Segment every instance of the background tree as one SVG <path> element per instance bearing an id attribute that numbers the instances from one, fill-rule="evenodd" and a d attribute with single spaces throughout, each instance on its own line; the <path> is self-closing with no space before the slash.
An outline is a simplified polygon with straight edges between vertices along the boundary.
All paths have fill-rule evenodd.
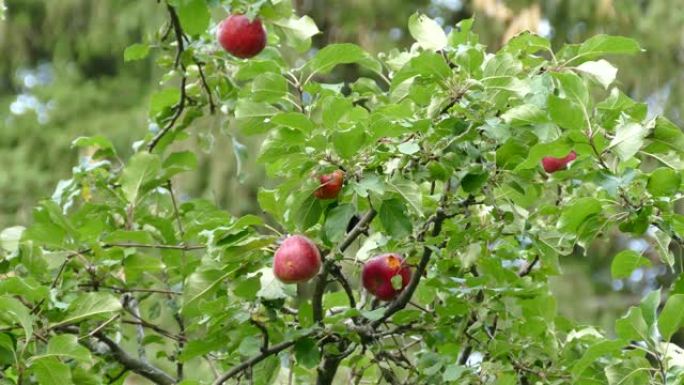
<path id="1" fill-rule="evenodd" d="M 133 372 L 156 383 L 230 381 L 328 383 L 335 377 L 347 381 L 496 383 L 547 381 L 587 383 L 632 383 L 679 381 L 681 365 L 678 347 L 667 342 L 681 325 L 681 285 L 677 282 L 667 293 L 652 292 L 615 324 L 616 339 L 558 316 L 547 280 L 559 272 L 558 257 L 583 253 L 604 233 L 653 240 L 651 262 L 632 249 L 621 250 L 611 261 L 611 276 L 618 281 L 655 262 L 675 275 L 682 271 L 673 251 L 680 252 L 682 220 L 673 206 L 680 197 L 682 132 L 665 118 L 650 119 L 645 106 L 614 89 L 615 69 L 602 56 L 640 51 L 634 40 L 600 35 L 578 45 L 559 46 L 555 54 L 548 40 L 532 34 L 517 35 L 497 52 L 486 53 L 466 20 L 446 36 L 437 22 L 419 14 L 411 16 L 408 30 L 418 44 L 409 50 L 374 57 L 353 44 L 325 44 L 305 61 L 297 51 L 306 49 L 317 30 L 311 19 L 296 16 L 286 3 L 233 4 L 265 19 L 272 43 L 254 60 L 240 61 L 217 51 L 211 12 L 218 21 L 226 14 L 197 0 L 153 6 L 152 13 L 169 18 L 143 41 L 126 49 L 126 62 L 141 60 L 153 52 L 164 76 L 149 100 L 149 134 L 133 146 L 130 157 L 103 136 L 79 137 L 72 144 L 82 150 L 82 166 L 36 209 L 30 228 L 13 227 L 2 232 L 4 333 L 2 343 L 6 380 L 19 383 L 122 382 Z M 250 150 L 240 142 L 261 144 L 258 157 L 271 181 L 253 198 L 268 215 L 233 218 L 209 201 L 191 199 L 193 188 L 176 193 L 190 179 L 180 173 L 207 166 L 190 149 L 223 135 L 227 133 L 239 160 Z M 281 232 L 306 232 L 323 250 L 324 266 L 312 286 L 283 286 L 273 279 L 269 266 Z M 373 302 L 358 285 L 359 263 L 387 250 L 402 254 L 415 271 L 410 282 L 392 302 Z M 317 182 L 309 175 L 326 173 L 344 168 L 348 184 L 336 200 L 316 200 Z M 569 168 L 550 175 L 538 171 L 542 156 L 564 156 L 573 149 L 579 157 Z M 534 3 L 525 3 L 525 16 L 535 17 Z M 390 282 L 398 292 L 408 282 Z"/>

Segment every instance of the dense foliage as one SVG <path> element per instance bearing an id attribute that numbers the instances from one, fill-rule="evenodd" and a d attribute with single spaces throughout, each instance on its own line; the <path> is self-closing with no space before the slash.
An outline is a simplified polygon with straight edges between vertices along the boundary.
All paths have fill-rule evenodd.
<path id="1" fill-rule="evenodd" d="M 614 339 L 595 326 L 578 325 L 557 315 L 557 300 L 549 293 L 548 278 L 560 273 L 559 258 L 585 249 L 610 230 L 652 239 L 662 264 L 678 274 L 683 268 L 670 248 L 681 250 L 684 220 L 672 207 L 681 196 L 684 133 L 665 118 L 648 118 L 646 105 L 634 101 L 614 86 L 617 70 L 603 57 L 641 52 L 632 39 L 603 35 L 553 51 L 548 39 L 529 33 L 519 34 L 494 53 L 488 53 L 466 19 L 446 34 L 436 22 L 422 14 L 411 15 L 407 26 L 416 43 L 409 49 L 371 55 L 355 44 L 331 44 L 304 56 L 319 29 L 311 18 L 294 14 L 288 2 L 276 0 L 234 5 L 235 9 L 264 20 L 270 43 L 260 55 L 244 61 L 222 52 L 214 38 L 216 24 L 225 14 L 201 0 L 171 0 L 157 8 L 169 17 L 157 39 L 129 46 L 122 55 L 129 63 L 154 54 L 165 75 L 149 106 L 149 133 L 134 145 L 135 153 L 126 160 L 104 135 L 76 138 L 72 145 L 89 155 L 48 199 L 36 206 L 30 227 L 11 227 L 1 232 L 0 335 L 1 384 L 123 384 L 128 376 L 139 375 L 156 384 L 290 383 L 485 384 L 577 383 L 582 384 L 678 384 L 684 377 L 684 353 L 669 340 L 684 322 L 684 285 L 678 281 L 671 288 L 651 292 L 616 323 Z M 245 157 L 241 137 L 263 138 L 258 158 L 270 179 L 255 198 L 263 212 L 234 218 L 208 200 L 178 196 L 176 184 L 183 173 L 197 173 L 198 156 L 185 144 L 207 133 L 192 129 L 207 119 L 233 140 L 236 160 Z M 272 257 L 285 234 L 304 234 L 317 244 L 324 258 L 321 271 L 310 284 L 284 285 L 272 275 Z M 412 269 L 411 281 L 392 302 L 375 301 L 359 284 L 362 263 L 375 255 L 391 252 L 404 256 Z M 628 248 L 612 258 L 612 277 L 623 278 L 652 261 Z M 347 182 L 336 199 L 316 199 L 317 176 L 344 169 Z M 539 165 L 545 156 L 564 157 L 573 150 L 578 156 L 567 168 L 548 174 Z M 358 66 L 361 77 L 335 84 L 331 75 L 349 65 Z"/>

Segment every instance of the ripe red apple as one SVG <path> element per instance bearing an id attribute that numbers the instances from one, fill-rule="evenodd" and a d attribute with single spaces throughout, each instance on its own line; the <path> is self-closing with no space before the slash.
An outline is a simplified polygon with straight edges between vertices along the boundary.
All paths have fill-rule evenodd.
<path id="1" fill-rule="evenodd" d="M 343 187 L 345 173 L 341 170 L 336 170 L 330 174 L 324 174 L 319 177 L 320 185 L 314 192 L 314 196 L 319 199 L 335 199 Z"/>
<path id="2" fill-rule="evenodd" d="M 219 25 L 217 35 L 218 40 L 221 45 L 226 51 L 239 58 L 250 58 L 256 55 L 262 51 L 266 45 L 267 39 L 266 32 L 259 18 L 256 18 L 251 22 L 247 16 L 240 14 L 234 14 L 229 16 Z"/>
<path id="3" fill-rule="evenodd" d="M 376 256 L 367 261 L 364 265 L 362 272 L 362 281 L 364 288 L 381 300 L 388 301 L 394 298 L 408 285 L 411 278 L 411 271 L 409 267 L 404 264 L 404 260 L 399 254 L 389 253 Z M 396 276 L 401 278 L 401 289 L 396 289 L 392 283 L 392 278 Z"/>
<path id="4" fill-rule="evenodd" d="M 547 173 L 553 173 L 560 170 L 567 168 L 568 163 L 576 159 L 576 151 L 571 151 L 567 156 L 559 158 L 551 157 L 544 157 L 542 160 L 542 165 L 544 169 Z"/>
<path id="5" fill-rule="evenodd" d="M 276 251 L 274 257 L 273 267 L 274 275 L 281 281 L 285 283 L 293 283 L 304 282 L 309 280 L 318 274 L 321 266 L 321 257 L 317 246 L 307 237 L 300 235 L 294 235 L 285 239 Z"/>

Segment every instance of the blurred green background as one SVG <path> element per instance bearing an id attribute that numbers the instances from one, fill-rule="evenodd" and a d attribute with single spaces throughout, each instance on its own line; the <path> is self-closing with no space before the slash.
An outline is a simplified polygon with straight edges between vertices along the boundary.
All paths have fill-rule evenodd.
<path id="1" fill-rule="evenodd" d="M 147 107 L 150 95 L 163 75 L 155 69 L 154 58 L 132 63 L 123 63 L 123 51 L 128 45 L 142 41 L 153 41 L 165 22 L 166 12 L 155 0 L 6 0 L 5 18 L 0 23 L 0 228 L 30 223 L 31 209 L 38 200 L 50 196 L 60 180 L 68 178 L 72 169 L 82 161 L 70 144 L 75 137 L 101 134 L 111 138 L 122 158 L 133 152 L 132 144 L 148 131 Z M 482 40 L 492 51 L 521 30 L 530 30 L 551 38 L 556 49 L 566 42 L 578 42 L 598 33 L 625 35 L 637 39 L 646 51 L 638 56 L 615 59 L 621 88 L 634 99 L 648 103 L 651 114 L 662 113 L 681 126 L 684 119 L 684 7 L 680 0 L 293 0 L 300 14 L 310 14 L 323 32 L 314 39 L 314 47 L 320 47 L 335 42 L 354 42 L 375 54 L 412 43 L 406 26 L 410 14 L 420 11 L 436 19 L 448 29 L 461 19 L 475 17 L 475 28 Z M 612 256 L 627 247 L 643 250 L 648 256 L 650 247 L 648 240 L 627 238 L 616 232 L 596 242 L 588 253 L 589 257 L 568 257 L 563 260 L 564 275 L 553 282 L 562 314 L 575 320 L 597 322 L 610 331 L 613 320 L 647 291 L 656 287 L 660 281 L 670 279 L 662 266 L 637 270 L 629 280 L 611 281 L 609 269 Z M 254 161 L 254 138 L 243 138 L 229 130 L 220 118 L 208 118 L 194 124 L 194 135 L 188 145 L 201 150 L 200 171 L 176 184 L 186 196 L 205 196 L 236 215 L 256 210 L 256 189 L 264 183 L 264 173 Z M 237 176 L 239 159 L 242 172 Z"/>

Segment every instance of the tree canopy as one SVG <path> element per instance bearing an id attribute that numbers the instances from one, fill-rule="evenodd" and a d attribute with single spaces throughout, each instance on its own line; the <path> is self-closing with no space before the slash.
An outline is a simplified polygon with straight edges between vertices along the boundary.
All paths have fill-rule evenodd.
<path id="1" fill-rule="evenodd" d="M 134 80 L 158 73 L 143 122 L 103 122 L 89 135 L 72 138 L 69 145 L 80 152 L 80 160 L 51 196 L 34 206 L 30 225 L 6 227 L 0 234 L 0 384 L 120 384 L 146 381 L 157 384 L 392 384 L 645 384 L 678 384 L 684 380 L 684 352 L 671 340 L 684 324 L 684 287 L 680 280 L 648 292 L 614 324 L 615 335 L 560 315 L 549 281 L 561 273 L 560 259 L 587 252 L 597 239 L 616 233 L 652 242 L 653 257 L 632 246 L 611 255 L 610 274 L 617 281 L 656 263 L 675 277 L 681 274 L 684 219 L 675 206 L 682 197 L 684 134 L 669 118 L 650 115 L 647 105 L 621 91 L 615 57 L 642 54 L 640 42 L 630 38 L 599 33 L 580 42 L 562 44 L 531 32 L 521 32 L 488 50 L 470 18 L 447 27 L 420 11 L 409 15 L 405 25 L 412 43 L 373 54 L 359 44 L 326 41 L 311 49 L 321 33 L 317 19 L 296 12 L 289 1 L 238 1 L 170 0 L 142 5 L 156 23 L 135 43 L 119 50 L 125 64 L 110 62 L 132 82 L 103 78 L 75 97 L 97 102 L 97 87 L 107 83 L 121 95 L 113 110 L 140 109 L 140 99 L 125 99 L 131 88 L 152 86 Z M 234 158 L 234 179 L 247 179 L 246 160 L 258 162 L 265 176 L 237 215 L 183 184 L 206 177 L 211 168 L 202 163 L 203 151 L 221 159 Z M 269 45 L 253 59 L 239 59 L 224 52 L 216 41 L 217 26 L 228 14 L 223 6 L 264 22 Z M 273 256 L 289 234 L 307 236 L 323 258 L 320 270 L 311 281 L 287 285 L 274 276 Z M 360 284 L 363 266 L 371 257 L 388 253 L 402 257 L 411 279 L 394 274 L 390 282 L 397 296 L 375 298 Z M 148 127 L 123 153 L 104 127 L 128 124 Z M 340 192 L 322 197 L 320 176 L 342 170 L 345 182 Z M 99 55 L 86 55 L 73 75 L 79 80 Z M 81 114 L 91 123 L 88 107 L 80 103 L 60 114 Z M 515 1 L 511 7 L 528 7 L 532 2 Z M 46 156 L 46 169 L 58 158 Z M 64 49 L 78 49 L 77 39 Z"/>

